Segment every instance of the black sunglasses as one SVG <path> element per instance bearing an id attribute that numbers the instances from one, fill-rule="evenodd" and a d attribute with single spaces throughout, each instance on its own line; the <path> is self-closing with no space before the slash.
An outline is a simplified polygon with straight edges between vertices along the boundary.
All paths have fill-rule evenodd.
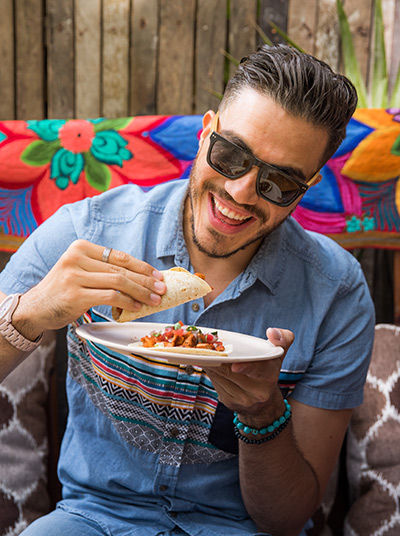
<path id="1" fill-rule="evenodd" d="M 308 190 L 310 184 L 306 184 L 303 180 L 285 173 L 280 169 L 255 157 L 250 151 L 243 148 L 228 140 L 213 130 L 210 136 L 210 142 L 207 155 L 207 161 L 210 167 L 222 175 L 230 179 L 236 179 L 241 177 L 250 171 L 253 166 L 257 166 L 259 169 L 256 182 L 256 191 L 259 196 L 276 205 L 285 207 L 294 202 L 297 198 Z M 217 126 L 218 119 L 217 114 L 214 118 L 213 125 Z"/>

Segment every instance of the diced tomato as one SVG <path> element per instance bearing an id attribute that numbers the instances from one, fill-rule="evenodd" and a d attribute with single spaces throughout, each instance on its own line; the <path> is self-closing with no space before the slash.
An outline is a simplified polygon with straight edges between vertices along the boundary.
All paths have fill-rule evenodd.
<path id="1" fill-rule="evenodd" d="M 180 329 L 174 330 L 174 334 L 179 336 L 183 336 L 184 331 L 181 327 Z"/>
<path id="2" fill-rule="evenodd" d="M 216 341 L 218 339 L 215 336 L 209 333 L 209 334 L 206 335 L 206 340 L 208 343 L 212 343 Z"/>

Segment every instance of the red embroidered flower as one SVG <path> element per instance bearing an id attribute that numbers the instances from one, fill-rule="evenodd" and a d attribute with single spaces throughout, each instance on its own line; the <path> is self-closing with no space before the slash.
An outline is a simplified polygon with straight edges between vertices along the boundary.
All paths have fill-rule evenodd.
<path id="1" fill-rule="evenodd" d="M 65 149 L 73 153 L 82 153 L 87 151 L 91 148 L 93 140 L 95 136 L 94 124 L 85 120 L 70 120 L 61 127 L 59 131 L 59 138 L 61 146 Z"/>

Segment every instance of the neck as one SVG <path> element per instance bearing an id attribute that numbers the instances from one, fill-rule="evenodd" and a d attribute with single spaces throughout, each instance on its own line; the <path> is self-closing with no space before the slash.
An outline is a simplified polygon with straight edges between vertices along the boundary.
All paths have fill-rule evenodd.
<path id="1" fill-rule="evenodd" d="M 187 198 L 185 205 L 183 221 L 183 227 L 185 240 L 191 263 L 195 271 L 204 274 L 208 283 L 214 288 L 212 296 L 209 296 L 207 301 L 211 301 L 227 287 L 240 273 L 244 271 L 259 247 L 262 239 L 257 241 L 227 257 L 213 257 L 200 250 L 196 243 L 194 242 L 191 224 L 191 218 L 190 203 Z"/>

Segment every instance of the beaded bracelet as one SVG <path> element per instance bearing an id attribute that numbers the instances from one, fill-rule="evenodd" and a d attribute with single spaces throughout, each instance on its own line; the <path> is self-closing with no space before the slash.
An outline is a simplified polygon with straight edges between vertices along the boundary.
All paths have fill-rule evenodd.
<path id="1" fill-rule="evenodd" d="M 236 429 L 243 432 L 244 434 L 263 435 L 272 433 L 276 430 L 282 425 L 290 419 L 291 415 L 291 406 L 285 398 L 284 401 L 286 409 L 283 415 L 274 421 L 271 425 L 264 427 L 260 429 L 250 427 L 246 425 L 239 420 L 237 412 L 234 412 L 234 416 L 233 423 Z"/>
<path id="2" fill-rule="evenodd" d="M 247 444 L 261 444 L 272 440 L 280 434 L 286 427 L 290 421 L 291 415 L 278 427 L 275 431 L 268 435 L 260 439 L 250 439 L 246 436 L 242 435 L 238 428 L 234 427 L 234 432 L 236 437 L 242 441 Z"/>

